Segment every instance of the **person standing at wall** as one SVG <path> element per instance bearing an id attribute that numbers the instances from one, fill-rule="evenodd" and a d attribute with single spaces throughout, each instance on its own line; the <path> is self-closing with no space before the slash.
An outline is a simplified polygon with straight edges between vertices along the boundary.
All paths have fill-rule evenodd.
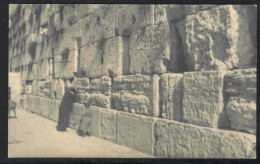
<path id="1" fill-rule="evenodd" d="M 75 88 L 71 87 L 69 88 L 68 88 L 63 97 L 61 104 L 59 108 L 59 116 L 58 123 L 57 127 L 56 127 L 58 131 L 66 131 L 66 129 L 69 125 L 70 119 L 70 115 L 72 111 L 73 103 L 75 102 L 76 98 L 76 93 Z"/>

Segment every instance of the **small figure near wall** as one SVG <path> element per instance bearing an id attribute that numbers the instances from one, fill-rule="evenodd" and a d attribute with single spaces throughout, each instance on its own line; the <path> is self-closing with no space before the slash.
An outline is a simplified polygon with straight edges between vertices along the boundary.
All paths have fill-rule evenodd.
<path id="1" fill-rule="evenodd" d="M 57 128 L 58 131 L 66 131 L 66 129 L 69 125 L 70 121 L 70 115 L 72 111 L 73 104 L 75 101 L 76 97 L 76 93 L 75 88 L 69 87 L 71 88 L 68 88 L 63 97 L 61 104 L 59 108 L 59 116 Z"/>
<path id="2" fill-rule="evenodd" d="M 12 89 L 9 87 L 8 88 L 8 119 L 10 116 L 12 110 L 15 116 L 15 118 L 17 118 L 15 110 L 16 110 L 16 103 L 12 100 L 11 99 L 10 91 L 11 92 L 10 90 Z"/>

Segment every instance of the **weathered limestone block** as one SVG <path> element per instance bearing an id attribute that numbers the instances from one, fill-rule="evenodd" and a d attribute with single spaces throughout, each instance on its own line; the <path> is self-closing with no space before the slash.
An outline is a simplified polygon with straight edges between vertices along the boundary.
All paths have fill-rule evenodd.
<path id="1" fill-rule="evenodd" d="M 31 81 L 37 79 L 37 74 L 38 68 L 37 70 L 38 65 L 36 64 L 32 64 L 32 66 L 28 66 L 28 67 L 32 67 L 28 69 L 27 79 L 25 80 Z"/>
<path id="2" fill-rule="evenodd" d="M 85 104 L 88 108 L 91 104 L 91 106 L 96 106 L 106 108 L 110 108 L 111 104 L 111 78 L 109 77 L 105 77 L 105 76 L 101 78 L 94 78 L 90 79 L 86 78 L 78 78 L 73 81 L 72 85 L 76 87 L 75 88 L 78 94 L 77 95 L 76 101 L 79 103 L 81 103 Z"/>
<path id="3" fill-rule="evenodd" d="M 49 113 L 51 108 L 50 107 L 50 99 L 48 98 L 42 97 L 38 97 L 40 102 L 40 106 L 38 107 L 39 109 L 39 114 L 47 118 L 48 118 Z"/>
<path id="4" fill-rule="evenodd" d="M 57 12 L 59 13 L 55 13 L 54 16 L 54 26 L 57 32 L 58 31 L 62 31 L 60 30 L 64 27 L 62 27 L 63 23 L 63 20 L 61 18 L 61 13 Z"/>
<path id="5" fill-rule="evenodd" d="M 117 129 L 116 133 L 117 137 L 117 144 L 122 145 L 141 152 L 154 155 L 154 144 L 155 146 L 154 130 L 155 120 L 156 118 L 138 115 L 129 113 L 121 112 L 117 112 Z"/>
<path id="6" fill-rule="evenodd" d="M 177 27 L 181 37 L 186 58 L 186 62 L 189 71 L 210 70 L 222 70 L 240 68 L 248 68 L 255 67 L 254 60 L 256 52 L 256 28 L 257 30 L 256 21 L 256 7 L 252 5 L 224 5 L 222 6 L 215 7 L 210 10 L 206 10 L 193 15 L 187 16 L 186 19 L 178 23 Z"/>
<path id="7" fill-rule="evenodd" d="M 23 20 L 25 22 L 29 21 L 30 16 L 31 12 L 31 11 L 29 7 L 27 7 L 24 9 L 24 13 Z"/>
<path id="8" fill-rule="evenodd" d="M 100 130 L 101 134 L 101 138 L 112 142 L 115 143 L 116 143 L 116 137 L 117 139 L 116 132 L 117 127 L 116 120 L 116 115 L 117 111 L 115 110 L 107 109 L 105 109 L 101 111 L 101 125 Z"/>
<path id="9" fill-rule="evenodd" d="M 159 76 L 157 75 L 150 76 L 142 75 L 130 75 L 128 76 L 123 76 L 114 78 L 114 82 L 112 87 L 113 97 L 112 95 L 115 109 L 119 110 L 152 116 L 159 116 Z"/>
<path id="10" fill-rule="evenodd" d="M 38 88 L 39 90 L 38 85 L 38 81 L 37 80 L 33 80 L 32 85 L 32 95 L 37 96 L 38 96 Z"/>
<path id="11" fill-rule="evenodd" d="M 225 77 L 225 82 L 226 84 L 225 91 L 229 97 L 228 102 L 226 108 L 227 114 L 231 123 L 231 129 L 256 134 L 256 92 L 257 94 L 256 85 L 256 69 L 240 69 L 242 70 L 237 70 L 229 72 Z"/>
<path id="12" fill-rule="evenodd" d="M 78 19 L 79 19 L 83 18 L 87 16 L 94 11 L 95 11 L 101 8 L 101 6 L 105 5 L 103 4 L 82 4 L 78 5 Z"/>
<path id="13" fill-rule="evenodd" d="M 77 92 L 78 93 L 82 93 L 86 92 L 89 88 L 89 78 L 75 78 L 73 81 L 73 85 L 74 85 Z"/>
<path id="14" fill-rule="evenodd" d="M 228 116 L 231 123 L 231 129 L 233 129 L 239 131 L 247 132 L 249 133 L 256 134 L 256 102 L 254 101 L 247 101 L 246 99 L 239 97 L 230 97 L 228 101 L 228 103 L 226 107 L 227 113 Z"/>
<path id="15" fill-rule="evenodd" d="M 225 72 L 223 71 L 206 71 L 204 72 L 185 72 L 183 80 L 184 89 L 183 98 L 183 120 L 186 122 L 199 125 L 211 127 L 218 127 L 218 122 L 220 118 L 220 114 L 222 113 L 224 107 L 223 96 L 223 84 Z"/>
<path id="16" fill-rule="evenodd" d="M 48 78 L 49 74 L 49 63 L 48 59 L 43 59 L 45 60 L 40 60 L 38 63 L 38 70 L 37 75 L 38 79 L 44 79 Z"/>
<path id="17" fill-rule="evenodd" d="M 56 100 L 50 99 L 50 106 L 48 118 L 54 121 L 58 122 L 59 112 L 59 107 L 61 103 L 61 100 Z"/>
<path id="18" fill-rule="evenodd" d="M 90 107 L 86 110 L 90 110 L 91 112 L 91 135 L 96 137 L 101 138 L 101 112 L 102 108 L 94 107 Z"/>
<path id="19" fill-rule="evenodd" d="M 175 121 L 170 120 L 158 119 L 155 124 L 155 136 L 156 140 L 155 149 L 155 156 L 160 157 L 185 158 L 256 158 L 256 136 L 244 133 L 216 129 L 188 124 L 182 123 Z"/>
<path id="20" fill-rule="evenodd" d="M 76 52 L 77 51 L 73 50 L 71 52 L 70 50 L 68 57 L 67 62 L 63 70 L 63 77 L 66 78 L 73 78 L 75 70 L 76 70 L 77 63 L 78 62 L 76 57 L 75 59 Z"/>
<path id="21" fill-rule="evenodd" d="M 83 62 L 83 70 L 87 71 L 86 72 L 86 76 L 89 77 L 101 77 L 101 56 L 102 50 L 101 52 L 102 47 L 102 43 L 100 41 L 99 43 L 95 43 L 82 47 L 80 51 L 81 51 L 81 62 Z"/>
<path id="22" fill-rule="evenodd" d="M 48 80 L 44 81 L 38 81 L 38 96 L 43 97 L 51 98 L 49 97 L 51 97 L 51 87 L 52 81 Z"/>
<path id="23" fill-rule="evenodd" d="M 65 92 L 65 88 L 64 81 L 62 79 L 58 79 L 57 81 L 56 79 L 56 88 L 55 92 L 56 96 L 56 99 L 62 100 L 63 96 Z"/>
<path id="24" fill-rule="evenodd" d="M 102 47 L 103 51 L 102 66 L 102 75 L 109 76 L 120 76 L 124 74 L 128 74 L 129 72 L 129 51 L 128 38 L 124 37 L 114 37 L 116 38 L 112 38 L 105 41 L 104 47 Z"/>
<path id="25" fill-rule="evenodd" d="M 78 21 L 71 25 L 69 29 L 70 34 L 73 40 L 74 39 L 78 37 L 80 38 L 82 34 L 81 24 L 81 20 L 78 20 Z"/>
<path id="26" fill-rule="evenodd" d="M 70 118 L 70 127 L 77 130 L 79 128 L 80 122 L 81 119 L 83 114 L 84 114 L 85 108 L 85 106 L 83 104 L 75 103 L 73 105 L 72 113 L 71 111 Z"/>
<path id="27" fill-rule="evenodd" d="M 108 5 L 103 5 L 99 7 L 101 8 L 92 12 L 81 20 L 81 26 L 82 36 L 81 45 L 84 46 L 91 43 L 106 39 L 115 37 L 115 5 L 111 5 L 106 4 Z"/>
<path id="28" fill-rule="evenodd" d="M 81 30 L 82 34 L 81 39 L 81 46 L 86 46 L 86 45 L 104 38 L 102 38 L 100 22 L 100 17 L 99 12 L 98 10 L 93 12 L 86 17 L 84 17 L 81 21 Z"/>
<path id="29" fill-rule="evenodd" d="M 183 66 L 181 59 L 182 54 L 179 41 L 180 42 L 178 34 L 174 24 L 172 23 L 162 23 L 157 25 L 144 28 L 138 30 L 133 33 L 132 34 L 129 39 L 130 57 L 130 73 L 133 74 L 140 73 L 144 74 L 157 73 L 164 73 L 168 71 L 180 72 Z"/>
<path id="30" fill-rule="evenodd" d="M 42 8 L 40 18 L 40 25 L 43 26 L 45 25 L 46 26 L 48 22 L 49 16 L 49 8 L 50 4 L 41 4 Z"/>
<path id="31" fill-rule="evenodd" d="M 154 24 L 157 24 L 163 22 L 179 21 L 183 19 L 188 15 L 197 13 L 197 12 L 205 10 L 213 7 L 217 5 L 181 5 L 165 4 L 163 5 L 154 5 Z"/>
<path id="32" fill-rule="evenodd" d="M 63 12 L 64 19 L 63 23 L 64 21 L 64 26 L 67 28 L 69 28 L 72 24 L 76 22 L 77 15 L 78 11 L 77 12 L 78 7 L 77 9 L 77 4 L 69 4 L 65 6 L 64 5 Z"/>
<path id="33" fill-rule="evenodd" d="M 32 86 L 30 85 L 26 85 L 25 89 L 25 93 L 28 94 L 32 94 Z"/>
<path id="34" fill-rule="evenodd" d="M 111 38 L 115 37 L 115 30 L 116 24 L 115 26 L 116 18 L 115 14 L 116 10 L 116 6 L 112 4 L 108 4 L 106 5 L 102 5 L 100 8 L 100 16 L 101 34 L 102 38 L 105 39 Z"/>
<path id="35" fill-rule="evenodd" d="M 244 98 L 247 100 L 256 101 L 256 69 L 254 68 L 250 69 L 241 69 L 235 70 L 228 72 L 226 76 L 225 77 L 225 81 L 226 85 L 225 92 L 234 97 L 239 96 Z"/>
<path id="36" fill-rule="evenodd" d="M 69 29 L 66 29 L 64 30 L 58 34 L 55 35 L 59 35 L 58 38 L 58 39 L 55 43 L 54 54 L 57 55 L 63 55 L 66 50 L 69 50 L 70 51 L 75 49 L 75 43 L 73 38 L 71 34 Z"/>
<path id="37" fill-rule="evenodd" d="M 161 76 L 161 85 L 162 91 L 161 89 L 162 97 L 161 95 L 162 111 L 162 118 L 165 118 L 173 120 L 182 121 L 183 117 L 182 105 L 183 93 L 183 74 L 174 74 L 166 73 Z"/>
<path id="38" fill-rule="evenodd" d="M 122 5 L 116 5 L 116 13 L 115 11 L 116 16 L 116 20 L 117 34 L 120 36 L 130 36 L 132 33 L 133 32 L 140 28 L 144 28 L 148 26 L 153 25 L 153 5 L 124 5 L 120 4 Z"/>

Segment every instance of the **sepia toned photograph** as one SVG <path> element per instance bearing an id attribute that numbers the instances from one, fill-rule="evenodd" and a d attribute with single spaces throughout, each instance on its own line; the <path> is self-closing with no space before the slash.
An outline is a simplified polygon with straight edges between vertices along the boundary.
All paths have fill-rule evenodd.
<path id="1" fill-rule="evenodd" d="M 154 159 L 158 158 L 177 159 L 256 159 L 256 149 L 257 55 L 257 5 L 183 4 L 9 4 L 8 59 L 8 158 L 135 158 Z"/>

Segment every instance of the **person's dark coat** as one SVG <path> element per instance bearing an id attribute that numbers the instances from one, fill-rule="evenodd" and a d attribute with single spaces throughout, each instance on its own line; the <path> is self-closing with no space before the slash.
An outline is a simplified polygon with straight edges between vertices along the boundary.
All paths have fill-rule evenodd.
<path id="1" fill-rule="evenodd" d="M 75 102 L 75 90 L 71 90 L 70 88 L 64 95 L 61 104 L 59 108 L 59 118 L 57 128 L 58 131 L 65 131 L 68 126 L 69 126 L 70 117 L 70 113 L 72 112 L 73 103 Z"/>

